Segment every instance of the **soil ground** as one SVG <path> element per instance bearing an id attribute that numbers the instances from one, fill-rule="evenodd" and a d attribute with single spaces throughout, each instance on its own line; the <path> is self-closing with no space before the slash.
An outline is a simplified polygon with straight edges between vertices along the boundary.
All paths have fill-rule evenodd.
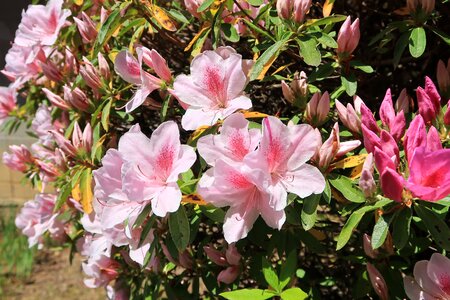
<path id="1" fill-rule="evenodd" d="M 3 292 L 0 298 L 6 300 L 36 300 L 40 299 L 47 300 L 73 300 L 77 299 L 96 300 L 102 300 L 107 298 L 103 289 L 91 289 L 86 287 L 83 283 L 83 274 L 81 268 L 81 261 L 79 256 L 75 257 L 71 266 L 69 263 L 69 249 L 63 250 L 44 250 L 38 251 L 31 275 L 28 279 L 22 280 L 15 278 L 8 277 L 2 286 Z"/>

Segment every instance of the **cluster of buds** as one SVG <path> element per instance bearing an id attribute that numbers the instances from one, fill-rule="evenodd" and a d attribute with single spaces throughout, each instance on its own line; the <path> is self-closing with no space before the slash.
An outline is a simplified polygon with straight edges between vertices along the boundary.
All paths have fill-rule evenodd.
<path id="1" fill-rule="evenodd" d="M 294 78 L 292 82 L 288 84 L 283 80 L 281 84 L 283 96 L 287 101 L 303 110 L 306 108 L 306 104 L 308 92 L 308 88 L 307 79 L 306 73 L 302 71 L 302 72 L 294 74 Z"/>
<path id="2" fill-rule="evenodd" d="M 76 121 L 72 136 L 72 141 L 69 141 L 64 135 L 59 132 L 55 130 L 51 131 L 55 139 L 55 140 L 59 147 L 66 155 L 74 157 L 81 154 L 85 153 L 89 153 L 91 151 L 92 143 L 92 129 L 89 123 L 87 123 L 83 132 Z"/>
<path id="3" fill-rule="evenodd" d="M 28 148 L 24 145 L 11 145 L 9 147 L 10 153 L 6 152 L 3 153 L 3 163 L 8 167 L 13 170 L 21 172 L 25 172 L 28 168 L 27 164 L 33 163 L 33 158 Z"/>
<path id="4" fill-rule="evenodd" d="M 276 8 L 279 17 L 288 20 L 292 20 L 296 23 L 302 23 L 312 4 L 312 0 L 277 0 Z"/>
<path id="5" fill-rule="evenodd" d="M 221 271 L 218 276 L 217 279 L 218 282 L 222 282 L 228 284 L 230 284 L 235 281 L 238 276 L 240 272 L 240 264 L 241 256 L 237 250 L 234 244 L 230 244 L 227 249 L 225 253 L 218 251 L 214 247 L 210 246 L 204 246 L 203 248 L 210 260 L 219 266 L 226 267 L 226 269 Z"/>
<path id="6" fill-rule="evenodd" d="M 338 47 L 336 51 L 338 55 L 339 61 L 345 61 L 349 59 L 354 51 L 358 45 L 360 38 L 359 20 L 358 18 L 352 23 L 349 15 L 342 25 L 339 31 L 337 41 Z"/>
<path id="7" fill-rule="evenodd" d="M 419 14 L 421 13 L 426 15 L 427 16 L 431 14 L 435 7 L 435 0 L 407 0 L 407 9 L 410 14 L 414 16 Z"/>
<path id="8" fill-rule="evenodd" d="M 110 76 L 110 69 L 108 64 L 106 60 L 103 55 L 99 52 L 98 57 L 98 68 L 94 67 L 94 65 L 84 56 L 83 59 L 84 64 L 80 66 L 80 74 L 84 80 L 87 85 L 93 89 L 94 93 L 98 94 L 99 90 L 103 87 L 102 79 L 109 80 Z"/>
<path id="9" fill-rule="evenodd" d="M 328 114 L 330 110 L 330 97 L 328 92 L 326 92 L 322 95 L 321 93 L 315 93 L 311 99 L 308 103 L 306 107 L 305 116 L 305 121 L 309 124 L 316 128 L 323 124 L 327 120 Z"/>
<path id="10" fill-rule="evenodd" d="M 45 94 L 50 102 L 55 106 L 65 111 L 69 110 L 73 107 L 81 111 L 87 111 L 90 106 L 90 102 L 85 94 L 82 90 L 77 87 L 73 89 L 66 85 L 65 84 L 63 88 L 64 92 L 64 98 L 54 93 L 46 88 L 41 89 Z"/>

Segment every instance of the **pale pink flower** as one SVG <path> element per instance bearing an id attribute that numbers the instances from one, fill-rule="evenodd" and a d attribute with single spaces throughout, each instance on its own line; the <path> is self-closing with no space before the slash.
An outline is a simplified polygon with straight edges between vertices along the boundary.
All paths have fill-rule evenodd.
<path id="1" fill-rule="evenodd" d="M 114 64 L 115 72 L 126 81 L 135 85 L 136 85 L 137 89 L 135 93 L 125 106 L 127 112 L 131 112 L 144 103 L 150 93 L 165 86 L 172 81 L 172 75 L 164 58 L 155 50 L 151 50 L 142 46 L 135 48 L 138 55 L 138 59 L 134 58 L 128 51 L 120 51 L 116 57 Z M 159 76 L 159 78 L 143 70 L 142 65 L 143 62 Z"/>
<path id="2" fill-rule="evenodd" d="M 414 278 L 406 275 L 403 280 L 406 293 L 409 299 L 413 300 L 430 299 L 450 299 L 450 260 L 446 257 L 438 253 L 434 253 L 429 261 L 425 260 L 418 261 L 415 265 L 413 274 Z"/>
<path id="3" fill-rule="evenodd" d="M 244 68 L 242 57 L 229 47 L 221 47 L 214 51 L 205 51 L 194 58 L 190 66 L 191 75 L 179 75 L 175 80 L 173 93 L 179 100 L 188 105 L 187 109 L 182 119 L 182 127 L 186 130 L 194 130 L 201 126 L 215 124 L 218 120 L 223 119 L 240 109 L 247 109 L 251 108 L 252 104 L 250 99 L 244 95 L 244 89 L 247 82 L 247 78 Z"/>
<path id="4" fill-rule="evenodd" d="M 25 172 L 29 168 L 26 164 L 30 164 L 33 162 L 33 158 L 28 148 L 24 145 L 10 145 L 9 149 L 11 153 L 5 152 L 3 154 L 3 163 L 8 167 L 13 170 L 21 172 Z"/>
<path id="5" fill-rule="evenodd" d="M 358 45 L 360 37 L 359 18 L 358 18 L 352 23 L 349 15 L 342 25 L 339 31 L 337 41 L 338 47 L 336 51 L 340 56 L 347 57 L 352 54 Z"/>
<path id="6" fill-rule="evenodd" d="M 220 134 L 214 135 L 207 135 L 199 139 L 197 143 L 197 148 L 202 158 L 211 166 L 215 166 L 215 161 L 220 159 L 223 160 L 241 162 L 248 153 L 255 150 L 259 143 L 261 135 L 260 129 L 249 129 L 248 127 L 249 123 L 241 113 L 235 113 L 225 119 L 220 130 Z"/>
<path id="7" fill-rule="evenodd" d="M 50 146 L 53 142 L 53 137 L 50 131 L 59 129 L 52 123 L 51 111 L 46 105 L 42 104 L 37 110 L 34 118 L 32 122 L 32 126 L 33 132 L 39 137 L 39 142 L 45 146 Z"/>
<path id="8" fill-rule="evenodd" d="M 139 125 L 135 125 L 119 140 L 119 151 L 122 155 L 124 162 L 122 169 L 122 178 L 123 190 L 127 195 L 130 200 L 136 201 L 151 200 L 152 210 L 155 215 L 163 217 L 169 212 L 175 212 L 179 207 L 182 195 L 177 183 L 178 178 L 180 174 L 187 171 L 193 165 L 196 160 L 196 155 L 192 147 L 185 145 L 181 145 L 178 126 L 172 120 L 161 124 L 152 134 L 150 139 L 145 136 L 141 131 Z"/>
<path id="9" fill-rule="evenodd" d="M 0 87 L 0 126 L 10 114 L 11 112 L 17 108 L 16 100 L 17 94 L 16 96 L 17 93 L 15 89 L 11 87 Z"/>
<path id="10" fill-rule="evenodd" d="M 48 231 L 59 232 L 59 229 L 63 228 L 63 223 L 56 218 L 60 215 L 57 213 L 53 213 L 56 200 L 56 195 L 52 194 L 37 194 L 34 200 L 27 201 L 17 216 L 15 222 L 16 226 L 22 231 L 22 233 L 28 237 L 29 246 L 31 247 L 38 244 L 40 249 L 42 247 L 43 239 L 43 234 Z"/>
<path id="11" fill-rule="evenodd" d="M 13 81 L 14 86 L 17 87 L 21 86 L 22 84 L 31 79 L 36 77 L 41 70 L 40 62 L 45 60 L 45 56 L 42 55 L 42 50 L 38 47 L 28 47 L 20 46 L 14 43 L 4 58 L 6 63 L 4 68 L 1 72 L 11 81 Z"/>
<path id="12" fill-rule="evenodd" d="M 270 205 L 277 210 L 281 210 L 285 208 L 287 204 L 287 192 L 296 194 L 302 198 L 304 198 L 312 194 L 319 194 L 325 189 L 325 181 L 321 172 L 315 167 L 305 163 L 312 158 L 320 144 L 320 138 L 312 127 L 306 124 L 287 126 L 282 123 L 278 118 L 270 116 L 263 120 L 262 137 L 260 144 L 257 150 L 249 154 L 245 157 L 244 162 L 249 172 L 254 174 L 253 178 L 259 182 L 263 181 L 268 183 L 267 188 L 271 195 Z M 255 170 L 261 171 L 261 174 Z"/>
<path id="13" fill-rule="evenodd" d="M 361 142 L 359 140 L 355 140 L 343 142 L 340 142 L 339 129 L 338 123 L 335 123 L 328 139 L 322 144 L 319 131 L 316 133 L 319 139 L 319 143 L 314 156 L 314 160 L 318 163 L 319 168 L 326 171 L 330 164 L 337 158 L 341 157 L 347 153 L 355 149 L 360 146 Z"/>
<path id="14" fill-rule="evenodd" d="M 38 44 L 48 46 L 50 46 L 54 44 L 58 36 L 59 32 L 66 22 L 67 17 L 71 15 L 70 9 L 62 9 L 63 0 L 50 0 L 46 6 L 40 5 L 29 5 L 26 11 L 22 12 L 22 19 L 17 31 L 14 42 L 20 46 L 31 47 Z"/>
<path id="15" fill-rule="evenodd" d="M 119 276 L 119 264 L 114 260 L 106 256 L 101 256 L 97 257 L 92 257 L 86 262 L 82 264 L 82 268 L 85 274 L 88 278 L 84 279 L 84 283 L 87 287 L 92 288 L 104 287 Z"/>
<path id="16" fill-rule="evenodd" d="M 280 229 L 284 223 L 286 218 L 283 208 L 277 210 L 270 206 L 270 195 L 265 187 L 259 187 L 263 181 L 264 175 L 262 171 L 257 169 L 251 171 L 252 175 L 244 170 L 242 163 L 230 163 L 223 160 L 219 160 L 215 162 L 215 167 L 210 169 L 204 173 L 198 185 L 197 190 L 204 200 L 218 207 L 230 206 L 225 216 L 223 228 L 225 239 L 228 243 L 232 243 L 246 237 L 259 215 L 264 219 L 267 225 L 273 228 Z M 259 177 L 257 183 L 253 178 Z"/>

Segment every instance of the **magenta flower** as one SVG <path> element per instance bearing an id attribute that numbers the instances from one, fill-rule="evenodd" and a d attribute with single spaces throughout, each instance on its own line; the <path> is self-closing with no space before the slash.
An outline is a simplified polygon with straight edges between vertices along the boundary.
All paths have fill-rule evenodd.
<path id="1" fill-rule="evenodd" d="M 223 119 L 240 109 L 248 109 L 252 107 L 251 100 L 243 94 L 247 82 L 247 78 L 242 58 L 235 50 L 229 47 L 221 47 L 214 51 L 205 51 L 194 58 L 190 66 L 191 75 L 180 75 L 175 78 L 173 94 L 182 102 L 188 105 L 187 109 L 182 119 L 182 127 L 186 130 L 194 130 L 201 126 L 207 125 L 210 126 L 216 123 L 219 119 Z"/>
<path id="2" fill-rule="evenodd" d="M 178 208 L 180 204 L 182 195 L 177 183 L 178 178 L 180 174 L 188 170 L 193 165 L 196 160 L 196 155 L 192 147 L 180 144 L 178 127 L 174 121 L 169 121 L 161 124 L 153 133 L 150 139 L 145 136 L 140 130 L 139 125 L 135 125 L 119 140 L 119 150 L 124 161 L 122 169 L 122 184 L 123 190 L 131 201 L 136 201 L 151 200 L 153 213 L 159 216 L 163 217 L 169 212 L 175 212 Z"/>
<path id="3" fill-rule="evenodd" d="M 438 253 L 434 253 L 429 261 L 427 260 L 418 261 L 415 265 L 413 273 L 414 277 L 405 276 L 403 280 L 406 293 L 409 299 L 413 300 L 430 299 L 449 299 L 450 295 L 450 260 L 446 257 Z"/>
<path id="4" fill-rule="evenodd" d="M 127 112 L 131 112 L 144 103 L 149 94 L 155 90 L 163 87 L 172 81 L 172 76 L 165 60 L 156 50 L 151 50 L 140 45 L 136 50 L 139 59 L 134 58 L 128 51 L 121 51 L 116 57 L 114 64 L 115 71 L 126 81 L 137 86 L 137 90 L 125 107 Z M 159 77 L 159 78 L 143 70 L 142 65 L 143 62 L 155 72 Z"/>
<path id="5" fill-rule="evenodd" d="M 198 139 L 197 148 L 201 157 L 211 166 L 215 166 L 215 162 L 218 160 L 223 160 L 233 162 L 242 162 L 245 156 L 256 149 L 260 141 L 261 133 L 259 129 L 248 129 L 249 122 L 244 117 L 241 113 L 236 113 L 226 118 L 220 130 L 220 134 L 216 135 L 207 135 Z"/>
<path id="6" fill-rule="evenodd" d="M 22 19 L 17 31 L 14 42 L 20 46 L 29 47 L 39 44 L 39 45 L 50 46 L 54 44 L 58 36 L 60 30 L 66 22 L 67 17 L 71 15 L 70 10 L 62 9 L 63 0 L 50 0 L 46 6 L 40 5 L 30 5 L 27 10 L 22 13 Z"/>
<path id="7" fill-rule="evenodd" d="M 320 138 L 312 127 L 306 124 L 287 126 L 275 117 L 270 116 L 263 120 L 262 137 L 260 144 L 257 150 L 247 155 L 244 160 L 248 172 L 254 174 L 254 180 L 258 180 L 260 184 L 263 182 L 268 184 L 267 188 L 271 195 L 270 206 L 277 210 L 281 210 L 285 208 L 287 204 L 287 192 L 293 193 L 303 198 L 313 194 L 319 194 L 325 189 L 325 181 L 323 176 L 319 170 L 306 162 L 311 159 L 320 143 Z"/>
<path id="8" fill-rule="evenodd" d="M 401 140 L 405 132 L 406 125 L 405 112 L 402 110 L 397 113 L 395 112 L 393 103 L 390 89 L 388 89 L 379 111 L 381 120 L 384 126 L 386 126 L 389 130 L 394 139 Z"/>
<path id="9" fill-rule="evenodd" d="M 441 98 L 433 82 L 429 77 L 425 77 L 425 88 L 419 87 L 417 88 L 416 92 L 420 115 L 423 117 L 424 121 L 428 124 L 433 122 L 439 114 L 441 110 L 440 102 Z"/>

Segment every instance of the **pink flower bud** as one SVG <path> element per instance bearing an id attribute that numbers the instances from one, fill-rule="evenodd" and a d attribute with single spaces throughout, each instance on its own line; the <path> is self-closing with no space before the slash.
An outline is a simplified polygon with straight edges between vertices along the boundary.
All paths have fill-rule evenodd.
<path id="1" fill-rule="evenodd" d="M 319 163 L 319 167 L 322 169 L 326 169 L 331 163 L 334 159 L 337 152 L 338 152 L 339 146 L 339 128 L 337 123 L 335 123 L 329 137 L 323 144 L 320 148 L 319 155 L 320 156 Z"/>
<path id="2" fill-rule="evenodd" d="M 64 99 L 57 95 L 52 92 L 46 88 L 43 88 L 42 90 L 45 94 L 46 95 L 48 100 L 55 106 L 63 110 L 67 110 L 70 109 L 70 106 Z"/>
<path id="3" fill-rule="evenodd" d="M 225 253 L 226 258 L 227 262 L 231 265 L 238 265 L 240 264 L 241 256 L 236 247 L 234 243 L 233 243 L 229 245 Z"/>
<path id="4" fill-rule="evenodd" d="M 430 123 L 434 121 L 438 115 L 440 111 L 441 107 L 441 97 L 438 92 L 433 82 L 429 77 L 425 77 L 425 88 L 418 87 L 416 91 L 417 99 L 417 103 L 419 107 L 419 112 L 422 117 L 426 123 Z"/>
<path id="5" fill-rule="evenodd" d="M 355 97 L 354 102 L 354 108 L 350 103 L 345 107 L 342 103 L 337 100 L 336 99 L 335 103 L 339 118 L 345 127 L 346 127 L 352 132 L 356 134 L 361 133 L 361 122 L 359 114 L 360 114 L 361 103 L 363 104 L 362 100 L 358 97 Z"/>
<path id="6" fill-rule="evenodd" d="M 388 89 L 379 111 L 380 117 L 384 126 L 388 128 L 391 134 L 396 140 L 400 140 L 403 136 L 405 131 L 406 125 L 406 121 L 405 116 L 403 110 L 396 114 L 394 108 L 390 89 Z"/>
<path id="7" fill-rule="evenodd" d="M 104 56 L 99 52 L 98 55 L 98 59 L 99 69 L 101 76 L 105 79 L 110 79 L 110 74 L 111 76 L 109 64 L 108 63 Z"/>
<path id="8" fill-rule="evenodd" d="M 443 149 L 439 134 L 437 130 L 434 126 L 431 126 L 429 129 L 427 136 L 427 140 L 426 147 L 427 151 L 431 151 L 431 152 Z"/>
<path id="9" fill-rule="evenodd" d="M 446 126 L 450 126 L 450 99 L 449 102 L 447 104 L 447 110 L 445 114 L 444 115 L 444 123 Z"/>
<path id="10" fill-rule="evenodd" d="M 219 282 L 222 282 L 226 284 L 230 284 L 235 281 L 238 276 L 240 272 L 239 266 L 231 266 L 220 272 L 217 278 L 218 283 Z"/>
<path id="11" fill-rule="evenodd" d="M 228 266 L 228 263 L 226 258 L 224 254 L 211 246 L 204 246 L 203 248 L 206 254 L 211 261 L 220 266 Z"/>
<path id="12" fill-rule="evenodd" d="M 70 49 L 66 47 L 65 50 L 65 67 L 64 65 L 65 72 L 72 73 L 70 74 L 74 74 L 78 73 L 78 67 L 76 59 Z"/>
<path id="13" fill-rule="evenodd" d="M 83 91 L 77 87 L 73 90 L 68 86 L 64 84 L 63 88 L 64 92 L 64 99 L 68 102 L 74 107 L 80 110 L 81 111 L 85 111 L 89 108 L 90 104 L 87 98 L 87 97 Z"/>
<path id="14" fill-rule="evenodd" d="M 390 168 L 386 168 L 386 169 L 381 175 L 381 187 L 385 196 L 393 200 L 398 202 L 402 202 L 402 198 L 403 186 L 404 181 L 403 177 L 394 170 Z"/>
<path id="15" fill-rule="evenodd" d="M 17 108 L 16 101 L 17 103 L 16 97 L 17 99 L 16 93 L 17 93 L 15 89 L 14 88 L 4 87 L 0 87 L 0 124 L 8 117 L 11 112 Z"/>
<path id="16" fill-rule="evenodd" d="M 307 105 L 305 115 L 306 122 L 314 127 L 318 127 L 324 123 L 327 119 L 328 114 L 330 110 L 330 98 L 328 92 L 326 92 L 322 95 L 319 93 L 315 93 Z"/>
<path id="17" fill-rule="evenodd" d="M 108 17 L 110 13 L 109 11 L 102 6 L 100 12 L 100 23 L 103 24 L 106 20 Z"/>
<path id="18" fill-rule="evenodd" d="M 307 76 L 303 71 L 299 73 L 295 73 L 293 81 L 289 85 L 282 81 L 282 90 L 284 98 L 289 102 L 303 109 L 304 109 L 304 102 L 306 101 L 306 97 L 308 93 Z"/>
<path id="19" fill-rule="evenodd" d="M 344 57 L 344 58 L 349 56 L 353 53 L 357 46 L 360 38 L 359 21 L 358 17 L 352 24 L 350 16 L 348 16 L 346 20 L 342 25 L 339 31 L 337 40 L 338 46 L 337 51 L 338 55 Z"/>
<path id="20" fill-rule="evenodd" d="M 286 100 L 292 104 L 295 100 L 295 96 L 292 89 L 290 87 L 283 79 L 281 82 L 281 84 L 283 96 Z"/>
<path id="21" fill-rule="evenodd" d="M 60 132 L 54 130 L 50 131 L 55 139 L 56 142 L 61 150 L 66 154 L 70 156 L 76 156 L 77 149 L 73 146 L 71 142 L 67 139 L 60 133 Z"/>
<path id="22" fill-rule="evenodd" d="M 449 59 L 446 67 L 443 61 L 439 60 L 437 67 L 437 79 L 439 88 L 441 93 L 448 97 L 450 97 L 450 59 Z"/>
<path id="23" fill-rule="evenodd" d="M 96 39 L 97 35 L 97 32 L 96 25 L 88 15 L 84 12 L 82 12 L 81 15 L 81 19 L 75 17 L 73 18 L 79 31 L 84 43 L 88 43 L 92 42 Z"/>
<path id="24" fill-rule="evenodd" d="M 96 90 L 101 89 L 102 85 L 100 78 L 100 74 L 98 72 L 92 64 L 87 58 L 83 57 L 83 59 L 84 65 L 80 66 L 80 73 L 86 84 L 93 89 Z"/>
<path id="25" fill-rule="evenodd" d="M 277 11 L 279 17 L 286 20 L 291 19 L 297 23 L 302 23 L 312 4 L 312 0 L 278 0 L 276 5 Z"/>
<path id="26" fill-rule="evenodd" d="M 150 50 L 147 47 L 140 46 L 135 49 L 138 55 L 138 60 L 141 65 L 143 61 L 147 66 L 153 69 L 156 74 L 163 80 L 167 82 L 172 81 L 172 77 L 171 72 L 169 68 L 165 59 L 154 49 Z"/>
<path id="27" fill-rule="evenodd" d="M 411 100 L 411 98 L 407 93 L 406 89 L 404 87 L 401 92 L 395 104 L 395 108 L 396 112 L 398 112 L 403 111 L 405 115 L 406 114 L 409 113 L 409 109 Z"/>
<path id="28" fill-rule="evenodd" d="M 377 134 L 380 132 L 380 128 L 379 128 L 372 112 L 364 103 L 361 107 L 361 120 L 362 124 L 366 126 L 367 128 L 368 129 Z"/>
<path id="29" fill-rule="evenodd" d="M 376 191 L 376 184 L 373 177 L 374 167 L 374 161 L 373 154 L 371 153 L 370 152 L 368 156 L 367 156 L 363 165 L 363 168 L 359 182 L 359 186 L 363 192 L 366 198 L 367 197 L 373 197 Z"/>
<path id="30" fill-rule="evenodd" d="M 362 125 L 362 133 L 364 141 L 364 145 L 368 153 L 370 153 L 374 151 L 375 147 L 381 148 L 381 143 L 380 139 L 376 133 L 369 129 L 363 124 Z"/>
<path id="31" fill-rule="evenodd" d="M 406 156 L 409 164 L 411 160 L 415 149 L 422 146 L 426 146 L 426 142 L 427 136 L 426 128 L 424 120 L 421 115 L 416 115 L 412 122 L 411 122 L 407 131 L 403 142 Z"/>
<path id="32" fill-rule="evenodd" d="M 376 259 L 379 254 L 379 251 L 375 249 L 372 248 L 371 241 L 371 237 L 365 233 L 363 236 L 363 246 L 365 254 L 369 257 L 373 259 Z"/>
<path id="33" fill-rule="evenodd" d="M 9 149 L 11 153 L 5 152 L 3 154 L 3 163 L 9 168 L 20 172 L 24 172 L 28 169 L 27 164 L 31 163 L 33 162 L 33 158 L 28 148 L 24 145 L 16 146 L 18 145 L 10 145 Z"/>
<path id="34" fill-rule="evenodd" d="M 92 129 L 89 123 L 87 123 L 83 132 L 82 132 L 80 127 L 79 126 L 78 122 L 75 122 L 74 129 L 72 136 L 72 142 L 73 146 L 77 149 L 83 149 L 87 151 L 88 153 L 91 149 L 92 145 Z"/>
<path id="35" fill-rule="evenodd" d="M 200 6 L 204 1 L 205 0 L 184 0 L 184 3 L 187 10 L 190 13 L 195 17 L 200 19 L 200 15 L 197 11 Z"/>
<path id="36" fill-rule="evenodd" d="M 51 61 L 47 61 L 45 62 L 41 62 L 40 64 L 42 71 L 47 78 L 55 82 L 60 82 L 63 78 L 62 74 L 61 73 L 58 69 L 56 65 L 52 62 Z"/>
<path id="37" fill-rule="evenodd" d="M 389 298 L 389 294 L 387 285 L 383 277 L 379 271 L 371 264 L 367 262 L 367 269 L 372 286 L 377 294 L 380 298 L 382 300 L 388 300 Z"/>

